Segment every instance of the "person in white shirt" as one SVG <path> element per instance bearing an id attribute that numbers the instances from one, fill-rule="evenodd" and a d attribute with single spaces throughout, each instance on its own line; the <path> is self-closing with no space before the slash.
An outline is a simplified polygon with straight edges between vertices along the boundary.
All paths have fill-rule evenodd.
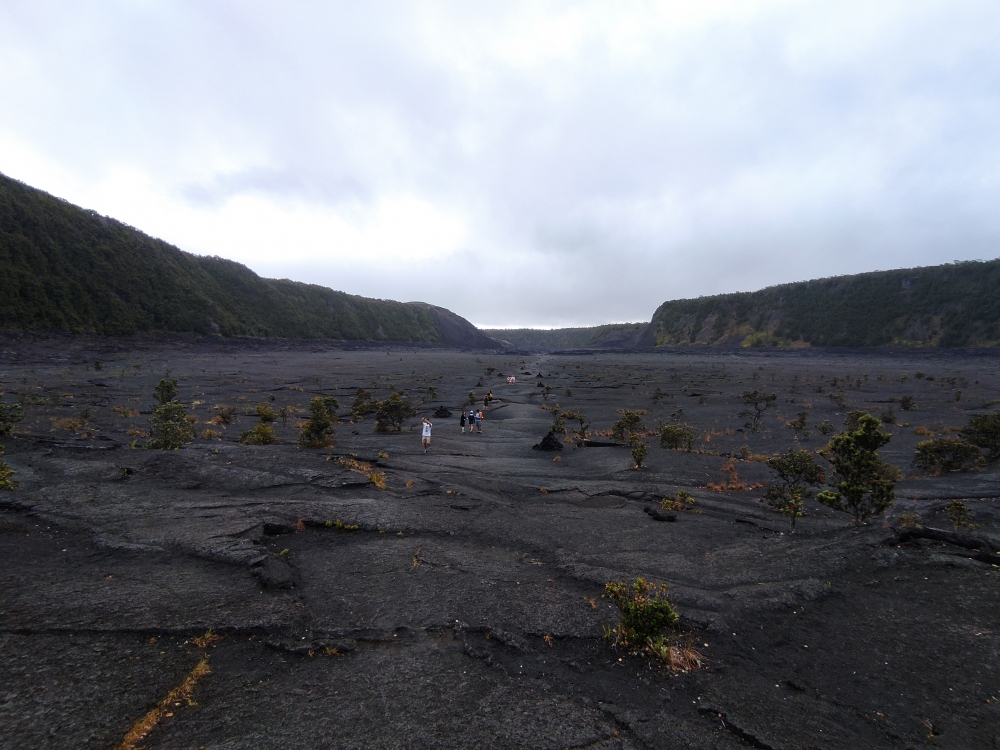
<path id="1" fill-rule="evenodd" d="M 422 421 L 422 443 L 425 454 L 430 447 L 431 437 L 432 423 L 425 417 Z"/>

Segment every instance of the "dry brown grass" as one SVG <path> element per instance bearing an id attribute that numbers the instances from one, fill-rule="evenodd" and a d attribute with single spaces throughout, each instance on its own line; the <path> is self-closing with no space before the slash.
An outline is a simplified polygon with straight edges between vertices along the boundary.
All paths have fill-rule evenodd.
<path id="1" fill-rule="evenodd" d="M 706 488 L 712 491 L 718 492 L 731 491 L 742 491 L 747 490 L 760 489 L 763 485 L 758 484 L 752 485 L 748 485 L 739 479 L 735 466 L 734 458 L 729 457 L 720 470 L 729 474 L 726 481 L 722 483 L 707 483 Z"/>
<path id="2" fill-rule="evenodd" d="M 113 412 L 124 418 L 133 418 L 138 417 L 140 413 L 138 410 L 130 409 L 120 406 L 116 406 L 112 408 Z"/>
<path id="3" fill-rule="evenodd" d="M 191 706 L 196 705 L 191 697 L 198 681 L 203 677 L 211 672 L 206 655 L 195 667 L 180 685 L 170 691 L 165 698 L 161 701 L 141 719 L 135 723 L 115 750 L 139 750 L 140 745 L 152 731 L 165 717 L 172 716 L 172 709 L 180 705 L 182 701 Z"/>
<path id="4" fill-rule="evenodd" d="M 212 629 L 209 629 L 204 635 L 192 638 L 190 642 L 197 647 L 203 649 L 213 646 L 222 640 L 222 636 L 214 633 Z"/>
<path id="5" fill-rule="evenodd" d="M 691 639 L 682 642 L 676 638 L 661 638 L 654 640 L 649 640 L 646 651 L 670 671 L 680 673 L 690 672 L 701 667 L 703 663 L 703 656 L 693 645 Z"/>

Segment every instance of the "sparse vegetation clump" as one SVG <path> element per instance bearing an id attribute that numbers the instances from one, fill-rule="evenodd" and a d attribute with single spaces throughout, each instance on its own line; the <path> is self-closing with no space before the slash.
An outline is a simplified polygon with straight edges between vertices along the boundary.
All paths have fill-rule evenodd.
<path id="1" fill-rule="evenodd" d="M 371 392 L 362 388 L 358 388 L 353 402 L 350 411 L 352 418 L 356 421 L 360 421 L 366 416 L 375 412 L 377 403 L 373 398 Z"/>
<path id="2" fill-rule="evenodd" d="M 695 504 L 695 500 L 691 494 L 685 490 L 679 490 L 675 498 L 665 497 L 661 502 L 661 508 L 666 511 L 674 511 L 676 512 L 688 510 Z"/>
<path id="3" fill-rule="evenodd" d="M 822 468 L 817 464 L 812 454 L 806 450 L 790 450 L 784 454 L 770 459 L 766 463 L 778 476 L 779 481 L 769 484 L 761 501 L 789 518 L 791 531 L 795 529 L 796 518 L 803 516 L 804 501 L 810 496 L 811 488 L 821 485 L 825 478 Z"/>
<path id="4" fill-rule="evenodd" d="M 335 424 L 337 403 L 336 399 L 316 397 L 310 401 L 310 417 L 301 431 L 297 442 L 299 446 L 310 448 L 323 448 L 332 446 L 335 435 Z"/>
<path id="5" fill-rule="evenodd" d="M 232 423 L 236 416 L 236 408 L 230 405 L 216 405 L 214 408 L 216 415 L 208 422 L 220 426 L 225 427 Z"/>
<path id="6" fill-rule="evenodd" d="M 176 398 L 178 392 L 176 380 L 161 379 L 154 391 L 160 403 L 154 408 L 151 420 L 150 438 L 145 447 L 149 449 L 175 450 L 194 441 L 195 432 L 184 407 Z"/>
<path id="7" fill-rule="evenodd" d="M 261 424 L 269 424 L 275 422 L 277 418 L 277 415 L 269 404 L 265 403 L 260 403 L 255 408 L 255 412 L 260 420 Z"/>
<path id="8" fill-rule="evenodd" d="M 329 520 L 325 522 L 325 528 L 334 528 L 340 531 L 357 531 L 361 527 L 357 524 L 351 524 L 343 522 L 339 519 Z"/>
<path id="9" fill-rule="evenodd" d="M 587 436 L 587 429 L 590 425 L 582 411 L 578 410 L 567 410 L 561 412 L 560 416 L 564 420 L 575 421 L 578 425 L 573 430 L 580 440 L 585 440 Z"/>
<path id="10" fill-rule="evenodd" d="M 971 514 L 970 508 L 958 499 L 951 501 L 946 508 L 946 512 L 956 531 L 971 531 L 980 527 L 970 522 Z"/>
<path id="11" fill-rule="evenodd" d="M 788 422 L 787 426 L 795 431 L 796 437 L 809 435 L 808 428 L 808 411 L 800 411 L 795 419 Z"/>
<path id="12" fill-rule="evenodd" d="M 250 430 L 241 433 L 238 442 L 245 445 L 270 445 L 278 442 L 272 423 L 276 420 L 277 416 L 271 407 L 264 402 L 255 406 L 255 412 L 259 418 L 260 422 Z"/>
<path id="13" fill-rule="evenodd" d="M 0 390 L 0 436 L 4 436 L 10 434 L 14 425 L 20 422 L 24 419 L 24 413 L 20 404 L 13 404 L 8 406 L 4 401 L 4 393 Z"/>
<path id="14" fill-rule="evenodd" d="M 631 453 L 634 464 L 634 469 L 641 469 L 648 451 L 646 443 L 636 436 L 630 437 Z"/>
<path id="15" fill-rule="evenodd" d="M 638 469 L 642 467 L 648 450 L 640 435 L 647 430 L 640 416 L 646 412 L 642 410 L 622 410 L 622 417 L 616 421 L 612 428 L 612 433 L 616 438 L 627 440 L 631 447 L 631 453 L 633 460 L 633 468 Z"/>
<path id="16" fill-rule="evenodd" d="M 747 408 L 739 412 L 738 416 L 748 420 L 743 426 L 755 434 L 760 430 L 766 410 L 776 403 L 777 397 L 775 393 L 767 393 L 757 390 L 741 392 L 740 397 Z"/>
<path id="17" fill-rule="evenodd" d="M 881 424 L 877 418 L 865 413 L 857 419 L 857 429 L 847 431 L 833 438 L 823 454 L 834 467 L 833 489 L 821 492 L 816 498 L 819 502 L 836 510 L 851 514 L 855 524 L 860 525 L 871 516 L 880 514 L 892 506 L 895 498 L 894 487 L 898 470 L 882 460 L 877 451 L 891 440 L 891 435 L 881 430 Z"/>
<path id="18" fill-rule="evenodd" d="M 416 416 L 416 410 L 410 401 L 402 397 L 402 393 L 393 393 L 386 399 L 377 401 L 375 410 L 376 430 L 380 432 L 385 432 L 393 428 L 398 432 L 402 430 L 402 426 L 406 419 Z"/>
<path id="19" fill-rule="evenodd" d="M 665 424 L 660 427 L 660 444 L 663 449 L 692 451 L 694 436 L 692 432 L 686 428 L 678 425 Z"/>
<path id="20" fill-rule="evenodd" d="M 984 415 L 973 415 L 966 426 L 959 432 L 966 441 L 988 452 L 987 459 L 992 462 L 1000 458 L 1000 410 L 992 414 Z"/>
<path id="21" fill-rule="evenodd" d="M 615 422 L 612 428 L 612 434 L 619 439 L 631 441 L 631 438 L 645 431 L 645 426 L 641 418 L 642 412 L 638 410 L 623 410 L 621 418 Z"/>
<path id="22" fill-rule="evenodd" d="M 12 491 L 16 489 L 19 483 L 11 477 L 16 473 L 4 462 L 0 460 L 0 491 Z M 4 446 L 0 445 L 0 456 L 4 456 Z"/>
<path id="23" fill-rule="evenodd" d="M 970 470 L 982 461 L 981 451 L 979 447 L 963 440 L 958 440 L 942 438 L 938 439 L 923 441 L 917 444 L 914 464 L 927 474 L 938 475 L 945 473 L 966 471 Z"/>
<path id="24" fill-rule="evenodd" d="M 605 587 L 606 594 L 619 610 L 619 622 L 615 628 L 605 628 L 605 635 L 615 646 L 635 655 L 644 655 L 675 671 L 688 671 L 701 665 L 701 655 L 689 644 L 681 644 L 673 631 L 679 619 L 677 612 L 665 597 L 667 586 L 663 584 L 651 584 L 638 577 L 632 585 L 622 582 L 608 582 Z"/>

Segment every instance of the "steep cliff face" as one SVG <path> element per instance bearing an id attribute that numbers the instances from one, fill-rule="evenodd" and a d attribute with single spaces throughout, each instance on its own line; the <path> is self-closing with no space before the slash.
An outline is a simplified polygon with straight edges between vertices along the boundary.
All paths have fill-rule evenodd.
<path id="1" fill-rule="evenodd" d="M 432 343 L 456 346 L 499 346 L 467 321 L 442 308 L 359 297 L 312 284 L 262 278 L 243 265 L 220 258 L 193 255 L 117 221 L 83 209 L 0 175 L 0 330 L 90 332 L 108 335 L 124 335 L 142 332 L 172 332 L 289 338 L 315 338 Z"/>
<path id="2" fill-rule="evenodd" d="M 638 346 L 712 345 L 717 346 L 834 346 L 857 347 L 896 345 L 913 346 L 1000 346 L 1000 260 L 963 262 L 938 266 L 861 274 L 780 285 L 749 293 L 740 293 L 665 302 L 654 314 L 648 330 L 638 338 Z"/>

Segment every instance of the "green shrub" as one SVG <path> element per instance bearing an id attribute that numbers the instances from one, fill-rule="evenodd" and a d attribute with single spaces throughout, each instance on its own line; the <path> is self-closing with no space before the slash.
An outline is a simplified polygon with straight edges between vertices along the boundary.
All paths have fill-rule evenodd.
<path id="1" fill-rule="evenodd" d="M 979 447 L 962 440 L 943 439 L 926 440 L 917 444 L 916 449 L 915 465 L 926 473 L 936 475 L 944 473 L 966 471 L 972 469 L 981 459 L 981 452 Z"/>
<path id="2" fill-rule="evenodd" d="M 951 501 L 946 508 L 947 514 L 954 527 L 958 531 L 963 530 L 972 531 L 980 526 L 970 523 L 971 511 L 962 501 L 956 499 Z"/>
<path id="3" fill-rule="evenodd" d="M 175 450 L 193 441 L 195 436 L 194 428 L 188 420 L 185 408 L 179 401 L 170 401 L 165 403 L 161 403 L 154 408 L 151 423 L 150 438 L 145 447 L 150 449 Z"/>
<path id="4" fill-rule="evenodd" d="M 260 403 L 255 408 L 255 412 L 260 420 L 261 424 L 268 424 L 276 421 L 277 415 L 268 403 Z"/>
<path id="5" fill-rule="evenodd" d="M 901 409 L 905 411 L 912 410 L 916 408 L 916 403 L 914 398 L 910 395 L 905 395 L 899 399 L 899 404 Z"/>
<path id="6" fill-rule="evenodd" d="M 765 495 L 761 499 L 777 511 L 789 517 L 790 527 L 794 532 L 796 519 L 803 515 L 803 503 L 810 495 L 810 488 L 822 484 L 825 478 L 822 470 L 808 450 L 789 450 L 783 455 L 773 457 L 767 461 L 769 468 L 776 472 L 780 481 L 771 484 L 766 488 Z"/>
<path id="7" fill-rule="evenodd" d="M 827 435 L 831 434 L 834 430 L 833 425 L 827 420 L 825 420 L 816 426 L 823 435 Z"/>
<path id="8" fill-rule="evenodd" d="M 5 491 L 12 491 L 16 489 L 18 485 L 17 481 L 12 479 L 15 473 L 5 462 L 0 461 L 0 490 Z M 0 456 L 4 455 L 4 446 L 0 446 Z"/>
<path id="9" fill-rule="evenodd" d="M 682 450 L 691 451 L 693 446 L 694 436 L 692 432 L 684 427 L 676 425 L 665 424 L 660 427 L 660 444 L 662 448 L 673 450 Z"/>
<path id="10" fill-rule="evenodd" d="M 666 511 L 685 511 L 695 504 L 695 500 L 691 494 L 685 490 L 680 490 L 675 498 L 666 497 L 661 500 L 661 508 Z"/>
<path id="11" fill-rule="evenodd" d="M 637 469 L 641 468 L 648 451 L 646 444 L 641 439 L 634 435 L 633 435 L 630 442 L 631 444 L 631 453 L 634 463 L 634 468 Z"/>
<path id="12" fill-rule="evenodd" d="M 238 442 L 245 445 L 270 445 L 276 443 L 277 439 L 273 427 L 268 423 L 261 422 L 253 428 L 240 434 Z"/>
<path id="13" fill-rule="evenodd" d="M 891 436 L 880 429 L 881 424 L 877 418 L 866 413 L 858 418 L 858 428 L 834 437 L 823 453 L 835 468 L 834 489 L 821 492 L 817 497 L 818 501 L 836 510 L 851 513 L 855 523 L 859 525 L 869 517 L 883 512 L 893 505 L 895 480 L 898 470 L 882 460 L 876 451 L 891 441 Z"/>
<path id="14" fill-rule="evenodd" d="M 300 433 L 298 440 L 298 445 L 310 448 L 322 448 L 332 446 L 335 435 L 335 407 L 331 408 L 331 402 L 336 403 L 334 399 L 325 399 L 321 397 L 314 397 L 310 403 L 310 416 L 305 426 Z"/>
<path id="15" fill-rule="evenodd" d="M 613 424 L 612 431 L 613 435 L 620 439 L 631 441 L 632 436 L 646 429 L 641 418 L 640 412 L 636 410 L 624 410 L 620 419 Z"/>
<path id="16" fill-rule="evenodd" d="M 845 424 L 847 431 L 856 431 L 859 427 L 861 418 L 864 416 L 871 416 L 867 411 L 858 409 L 859 410 L 852 410 L 848 412 L 845 418 Z"/>
<path id="17" fill-rule="evenodd" d="M 177 382 L 176 379 L 171 380 L 164 378 L 159 381 L 158 385 L 154 387 L 154 392 L 157 397 L 160 404 L 166 404 L 176 399 L 178 392 Z"/>
<path id="18" fill-rule="evenodd" d="M 1000 458 L 1000 410 L 993 414 L 987 415 L 975 415 L 970 418 L 968 424 L 960 432 L 966 441 L 984 450 L 989 451 L 988 460 L 994 461 Z"/>
<path id="19" fill-rule="evenodd" d="M 787 426 L 795 431 L 797 437 L 800 432 L 807 436 L 808 436 L 808 411 L 802 411 L 798 413 L 797 418 L 788 422 Z"/>
<path id="20" fill-rule="evenodd" d="M 757 434 L 762 424 L 765 411 L 776 403 L 776 393 L 769 394 L 756 390 L 741 393 L 740 397 L 748 408 L 738 413 L 738 417 L 749 418 L 744 427 Z"/>
<path id="21" fill-rule="evenodd" d="M 637 578 L 632 585 L 622 582 L 608 582 L 605 587 L 606 594 L 618 608 L 620 614 L 617 628 L 609 633 L 615 645 L 626 649 L 633 654 L 645 653 L 650 643 L 654 643 L 661 639 L 663 631 L 676 625 L 679 617 L 671 604 L 665 599 L 666 585 L 649 584 L 642 578 Z"/>
<path id="22" fill-rule="evenodd" d="M 3 399 L 4 393 L 0 390 L 0 436 L 8 435 L 12 430 L 14 425 L 24 419 L 24 414 L 20 404 L 6 405 Z"/>
<path id="23" fill-rule="evenodd" d="M 360 421 L 365 416 L 374 412 L 376 408 L 376 402 L 373 400 L 371 392 L 359 387 L 356 392 L 355 398 L 352 404 L 350 411 L 352 416 L 356 421 Z"/>
<path id="24" fill-rule="evenodd" d="M 383 432 L 387 431 L 391 428 L 401 431 L 405 420 L 416 415 L 416 410 L 409 400 L 403 398 L 401 393 L 392 393 L 388 399 L 377 401 L 375 410 L 376 430 Z"/>

